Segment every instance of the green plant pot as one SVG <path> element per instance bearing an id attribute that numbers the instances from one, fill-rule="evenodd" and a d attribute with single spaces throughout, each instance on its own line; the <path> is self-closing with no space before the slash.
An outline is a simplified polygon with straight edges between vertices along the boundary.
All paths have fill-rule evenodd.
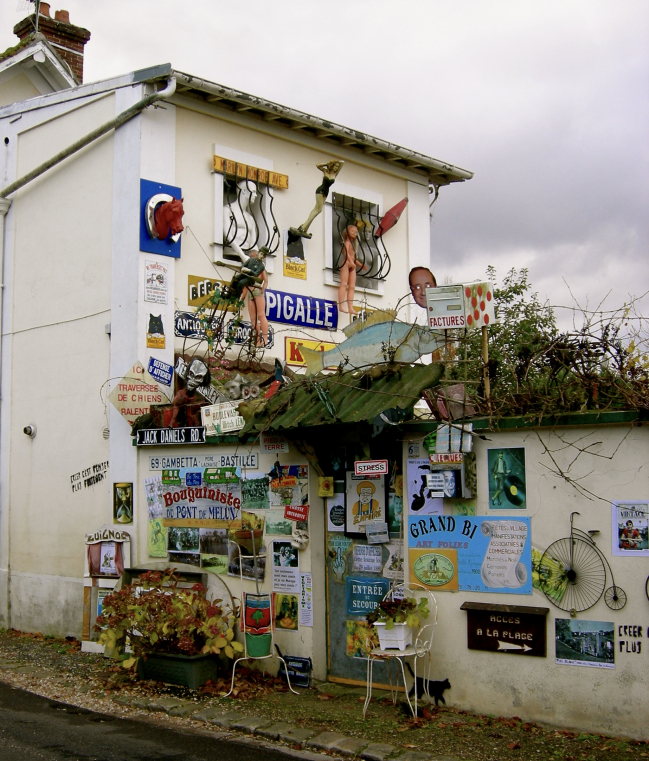
<path id="1" fill-rule="evenodd" d="M 256 657 L 258 658 L 268 656 L 270 652 L 272 637 L 271 633 L 263 634 L 252 634 L 247 632 L 245 633 L 247 654 L 250 657 Z"/>
<path id="2" fill-rule="evenodd" d="M 218 661 L 211 655 L 197 655 L 191 656 L 160 653 L 149 653 L 146 658 L 142 657 L 138 660 L 138 678 L 143 679 L 150 679 L 184 686 L 195 690 L 210 679 L 216 679 L 218 674 Z"/>

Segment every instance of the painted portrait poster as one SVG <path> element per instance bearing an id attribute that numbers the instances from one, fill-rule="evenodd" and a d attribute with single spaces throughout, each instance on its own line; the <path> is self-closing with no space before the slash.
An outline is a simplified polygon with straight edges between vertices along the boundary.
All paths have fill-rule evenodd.
<path id="1" fill-rule="evenodd" d="M 298 594 L 293 594 L 273 593 L 274 623 L 276 630 L 298 631 L 298 617 L 299 613 Z"/>
<path id="2" fill-rule="evenodd" d="M 506 509 L 527 509 L 526 494 L 525 451 L 524 446 L 515 448 L 508 448 L 488 449 L 489 508 L 501 510 Z"/>
<path id="3" fill-rule="evenodd" d="M 296 507 L 301 505 L 308 504 L 308 480 L 309 476 L 308 465 L 287 465 L 281 466 L 281 475 L 270 480 L 270 507 L 275 508 L 290 506 Z"/>
<path id="4" fill-rule="evenodd" d="M 121 524 L 133 523 L 133 483 L 113 483 L 113 522 Z"/>
<path id="5" fill-rule="evenodd" d="M 370 522 L 386 522 L 386 505 L 385 482 L 383 475 L 377 477 L 357 476 L 352 472 L 348 472 L 346 482 L 346 512 L 345 529 L 347 533 L 365 534 L 365 525 Z"/>
<path id="6" fill-rule="evenodd" d="M 614 622 L 591 621 L 572 619 L 555 619 L 555 637 L 556 659 L 557 664 L 613 669 L 615 645 L 614 640 Z"/>
<path id="7" fill-rule="evenodd" d="M 649 502 L 645 501 L 639 502 L 628 502 L 614 502 L 612 506 L 612 553 L 616 556 L 639 557 L 649 557 Z"/>
<path id="8" fill-rule="evenodd" d="M 477 516 L 446 516 L 409 516 L 408 528 L 409 565 L 413 574 L 427 587 L 451 590 L 456 583 L 458 591 L 493 592 L 507 594 L 532 594 L 530 518 L 497 518 Z M 457 574 L 451 575 L 452 565 Z"/>
<path id="9" fill-rule="evenodd" d="M 429 477 L 432 473 L 429 458 L 407 459 L 407 486 L 406 497 L 410 514 L 427 515 L 442 514 L 444 505 L 443 498 L 434 496 L 429 484 Z"/>

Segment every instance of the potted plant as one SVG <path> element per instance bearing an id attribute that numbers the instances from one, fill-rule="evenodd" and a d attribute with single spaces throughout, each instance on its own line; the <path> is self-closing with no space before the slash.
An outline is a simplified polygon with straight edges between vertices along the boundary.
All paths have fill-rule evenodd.
<path id="1" fill-rule="evenodd" d="M 418 601 L 413 597 L 401 597 L 403 598 L 385 599 L 380 602 L 373 612 L 367 614 L 366 618 L 368 623 L 376 628 L 379 638 L 381 649 L 392 649 L 403 650 L 412 643 L 413 630 L 421 628 L 421 619 L 427 617 L 429 613 L 427 605 L 428 601 L 425 597 Z"/>
<path id="2" fill-rule="evenodd" d="M 237 530 L 232 530 L 231 537 L 236 543 L 250 555 L 255 555 L 259 553 L 261 549 L 263 541 L 263 518 L 252 513 L 242 511 L 242 528 Z"/>
<path id="3" fill-rule="evenodd" d="M 217 655 L 223 662 L 235 658 L 235 653 L 244 651 L 242 645 L 234 639 L 234 628 L 238 611 L 224 605 L 222 600 L 207 601 L 203 585 L 196 584 L 190 589 L 178 587 L 179 579 L 173 568 L 168 568 L 164 571 L 149 571 L 141 575 L 136 584 L 127 585 L 104 598 L 102 614 L 98 617 L 95 630 L 101 632 L 99 642 L 107 646 L 108 652 L 122 653 L 128 637 L 132 653 L 121 660 L 124 668 L 136 668 L 140 677 L 181 684 L 196 689 L 207 680 L 215 678 L 218 666 Z"/>

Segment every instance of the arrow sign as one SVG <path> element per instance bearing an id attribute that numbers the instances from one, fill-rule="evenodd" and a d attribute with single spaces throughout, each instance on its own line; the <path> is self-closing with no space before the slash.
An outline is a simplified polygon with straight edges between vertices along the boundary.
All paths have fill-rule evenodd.
<path id="1" fill-rule="evenodd" d="M 525 644 L 521 645 L 510 643 L 506 643 L 498 640 L 498 650 L 522 650 L 526 652 L 532 649 L 532 648 Z"/>

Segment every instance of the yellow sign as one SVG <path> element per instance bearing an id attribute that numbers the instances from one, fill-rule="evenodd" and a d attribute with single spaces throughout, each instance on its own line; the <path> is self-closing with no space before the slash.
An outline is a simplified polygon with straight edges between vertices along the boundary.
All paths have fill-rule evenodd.
<path id="1" fill-rule="evenodd" d="M 284 257 L 283 274 L 285 276 L 303 280 L 307 280 L 307 266 L 306 261 L 297 260 L 294 258 Z"/>
<path id="2" fill-rule="evenodd" d="M 285 337 L 285 354 L 286 364 L 299 367 L 306 366 L 306 362 L 300 350 L 300 346 L 315 351 L 326 351 L 335 347 L 336 343 L 326 342 L 319 342 L 314 340 L 310 340 L 287 337 Z"/>
<path id="3" fill-rule="evenodd" d="M 410 579 L 418 582 L 437 591 L 458 591 L 458 570 L 457 549 L 436 549 L 409 549 L 409 557 Z"/>
<path id="4" fill-rule="evenodd" d="M 288 175 L 257 168 L 241 163 L 230 160 L 214 155 L 213 158 L 213 171 L 233 177 L 238 180 L 247 179 L 279 189 L 288 189 Z"/>
<path id="5" fill-rule="evenodd" d="M 202 306 L 210 298 L 217 285 L 220 289 L 227 282 L 222 280 L 192 275 L 188 275 L 188 305 L 194 307 Z M 226 311 L 234 311 L 234 306 L 229 306 Z"/>
<path id="6" fill-rule="evenodd" d="M 147 332 L 147 348 L 165 349 L 165 335 L 155 335 Z"/>

